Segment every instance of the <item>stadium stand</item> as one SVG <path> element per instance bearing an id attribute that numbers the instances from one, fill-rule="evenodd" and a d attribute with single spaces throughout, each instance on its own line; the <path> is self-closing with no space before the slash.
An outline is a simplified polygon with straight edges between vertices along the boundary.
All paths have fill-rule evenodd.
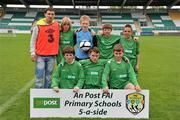
<path id="1" fill-rule="evenodd" d="M 135 6 L 139 5 L 139 4 L 138 0 L 137 2 L 133 1 L 133 4 L 128 0 L 123 3 L 122 1 L 117 3 L 118 2 L 99 1 L 99 4 L 95 1 L 91 2 L 92 3 L 90 5 L 88 1 L 83 0 L 82 1 L 77 3 L 75 0 L 73 4 L 72 5 L 72 1 L 66 1 L 68 2 L 60 1 L 55 1 L 51 4 L 62 5 L 68 5 L 77 6 L 81 5 L 86 6 L 87 9 L 80 9 L 81 7 L 80 6 L 78 11 L 78 9 L 57 9 L 56 16 L 56 21 L 57 19 L 60 23 L 62 18 L 62 17 L 67 16 L 71 18 L 73 27 L 75 29 L 80 27 L 80 24 L 79 19 L 81 15 L 86 14 L 90 16 L 91 18 L 91 26 L 97 33 L 100 29 L 101 31 L 101 26 L 105 23 L 111 23 L 114 29 L 114 33 L 118 33 L 118 34 L 122 31 L 124 24 L 128 24 L 132 25 L 133 31 L 136 32 L 144 32 L 165 31 L 169 31 L 180 30 L 180 12 L 177 10 L 168 10 L 164 9 L 160 10 L 150 10 L 146 9 L 142 10 L 128 9 L 123 9 L 123 6 Z M 14 10 L 11 9 L 13 8 L 7 8 L 6 6 L 5 13 L 6 13 L 0 20 L 0 28 L 4 28 L 4 26 L 11 27 L 12 27 L 20 31 L 30 31 L 31 25 L 33 21 L 44 17 L 43 10 L 45 9 L 41 8 L 32 8 L 34 9 L 29 8 L 28 4 L 35 5 L 46 5 L 47 3 L 42 1 L 40 2 L 35 1 L 33 2 L 26 1 L 25 3 L 17 3 L 13 0 L 11 1 L 1 2 L 1 7 L 5 7 L 6 4 L 25 4 L 25 6 L 29 9 L 23 8 L 14 8 Z M 172 7 L 172 5 L 179 5 L 179 3 L 174 4 L 176 3 L 165 1 L 165 2 L 160 0 L 158 1 L 153 0 L 150 2 L 142 1 L 141 4 L 145 9 L 149 4 L 149 6 L 153 6 L 158 4 L 163 6 L 164 5 L 169 6 L 167 7 Z M 95 9 L 90 9 L 91 5 L 99 6 L 100 5 L 104 6 L 105 5 L 115 6 L 120 5 L 119 9 L 98 9 L 98 7 Z"/>
<path id="2" fill-rule="evenodd" d="M 163 14 L 159 13 L 161 14 L 157 13 L 159 14 L 149 14 L 150 18 L 151 18 L 152 22 L 155 26 L 160 27 L 174 26 L 175 27 L 174 23 L 173 22 L 169 16 L 167 15 L 169 14 Z"/>
<path id="3" fill-rule="evenodd" d="M 26 13 L 25 16 L 25 17 L 36 18 L 37 12 L 35 11 L 30 11 Z"/>
<path id="4" fill-rule="evenodd" d="M 178 30 L 180 30 L 180 12 L 175 11 L 171 11 L 169 14 L 173 21 Z"/>
<path id="5" fill-rule="evenodd" d="M 102 19 L 101 23 L 102 25 L 106 23 L 108 23 L 112 24 L 113 28 L 113 34 L 120 34 L 118 33 L 122 32 L 123 27 L 127 24 L 130 24 L 132 27 L 134 32 L 135 30 L 136 32 L 136 26 L 135 28 L 134 22 L 132 18 L 130 13 L 125 14 L 115 13 L 108 13 L 104 14 L 101 14 L 101 21 Z"/>

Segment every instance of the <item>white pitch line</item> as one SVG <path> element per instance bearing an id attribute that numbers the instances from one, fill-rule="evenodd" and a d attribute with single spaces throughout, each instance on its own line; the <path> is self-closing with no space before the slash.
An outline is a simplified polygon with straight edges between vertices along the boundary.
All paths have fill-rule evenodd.
<path id="1" fill-rule="evenodd" d="M 11 107 L 14 102 L 24 93 L 33 85 L 34 81 L 34 79 L 26 83 L 26 85 L 20 89 L 17 93 L 18 94 L 16 94 L 10 98 L 3 104 L 0 106 L 0 117 L 4 111 L 5 112 L 9 107 Z"/>

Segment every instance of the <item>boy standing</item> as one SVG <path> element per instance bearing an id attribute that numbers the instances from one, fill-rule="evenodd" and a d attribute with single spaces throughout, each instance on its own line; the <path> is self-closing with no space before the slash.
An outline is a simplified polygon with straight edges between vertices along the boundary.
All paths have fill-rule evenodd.
<path id="1" fill-rule="evenodd" d="M 120 36 L 118 35 L 113 35 L 111 34 L 112 30 L 112 25 L 110 24 L 104 24 L 102 28 L 103 31 L 102 34 L 98 35 L 96 35 L 97 43 L 97 47 L 99 48 L 100 52 L 100 58 L 103 59 L 108 59 L 113 58 L 113 49 L 114 45 L 120 42 Z"/>
<path id="2" fill-rule="evenodd" d="M 65 47 L 66 46 L 68 45 L 73 47 L 74 45 L 74 37 L 75 35 L 74 30 L 70 29 L 72 28 L 71 19 L 68 17 L 63 17 L 61 23 L 60 39 L 59 46 L 59 53 L 56 58 L 57 64 L 58 65 L 63 58 L 63 56 L 62 52 Z"/>
<path id="3" fill-rule="evenodd" d="M 34 27 L 30 43 L 30 47 L 31 59 L 33 62 L 36 62 L 35 79 L 35 88 L 50 88 L 51 82 L 51 76 L 54 68 L 55 62 L 55 58 L 58 53 L 59 43 L 59 23 L 55 21 L 54 22 L 55 13 L 53 8 L 47 8 L 44 13 L 45 17 L 45 18 L 39 20 L 36 24 L 37 26 Z M 43 79 L 45 75 L 45 80 L 43 85 Z"/>
<path id="4" fill-rule="evenodd" d="M 124 56 L 128 58 L 135 72 L 138 73 L 140 61 L 140 55 L 139 42 L 134 41 L 132 35 L 133 35 L 133 31 L 131 25 L 127 25 L 129 24 L 125 25 L 124 29 L 123 30 L 123 35 L 120 42 L 122 45 L 124 49 Z"/>
<path id="5" fill-rule="evenodd" d="M 75 48 L 75 52 L 76 60 L 80 60 L 89 58 L 88 52 L 86 51 L 81 50 L 80 48 L 80 44 L 82 41 L 86 41 L 90 43 L 91 45 L 91 49 L 94 45 L 93 44 L 93 35 L 95 34 L 93 30 L 91 29 L 89 29 L 90 23 L 90 17 L 86 15 L 82 15 L 80 19 L 81 29 L 77 30 L 76 33 L 76 37 L 75 44 L 76 44 Z"/>

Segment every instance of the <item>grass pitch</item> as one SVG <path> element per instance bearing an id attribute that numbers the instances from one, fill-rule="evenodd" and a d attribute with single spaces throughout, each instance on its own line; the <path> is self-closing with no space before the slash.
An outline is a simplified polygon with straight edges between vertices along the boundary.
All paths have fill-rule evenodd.
<path id="1" fill-rule="evenodd" d="M 179 88 L 180 82 L 180 48 L 180 36 L 151 36 L 149 37 L 140 37 L 141 59 L 141 67 L 139 75 L 139 82 L 142 88 L 150 90 L 150 120 L 175 120 L 179 119 L 180 115 L 179 110 L 180 112 L 180 92 Z M 0 38 L 0 120 L 29 120 L 29 89 L 22 93 L 17 92 L 30 81 L 34 78 L 34 63 L 31 62 L 29 52 L 29 45 L 30 35 L 17 35 L 17 37 L 12 37 Z M 7 109 L 2 109 L 2 107 L 6 101 L 10 100 L 11 97 L 18 93 L 20 95 L 16 97 L 15 102 L 7 107 Z M 43 120 L 60 120 L 64 118 L 48 118 Z M 111 120 L 132 120 L 130 119 L 108 119 Z M 34 120 L 42 120 L 40 119 L 31 119 Z M 99 119 L 92 119 L 94 120 L 100 120 Z M 78 120 L 77 118 L 72 120 Z M 89 120 L 88 118 L 84 120 Z"/>

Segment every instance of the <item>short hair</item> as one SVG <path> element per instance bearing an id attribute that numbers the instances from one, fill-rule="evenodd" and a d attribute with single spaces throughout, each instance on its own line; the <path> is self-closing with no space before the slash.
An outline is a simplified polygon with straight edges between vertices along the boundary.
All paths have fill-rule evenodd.
<path id="1" fill-rule="evenodd" d="M 74 48 L 71 46 L 68 45 L 66 46 L 65 47 L 62 52 L 63 52 L 63 56 L 64 55 L 67 53 L 72 53 L 74 56 L 75 53 Z"/>
<path id="2" fill-rule="evenodd" d="M 102 28 L 103 29 L 111 29 L 112 31 L 112 27 L 113 28 L 111 24 L 107 23 L 103 25 Z"/>
<path id="3" fill-rule="evenodd" d="M 94 47 L 90 49 L 88 53 L 91 54 L 89 53 L 94 52 L 98 54 L 99 53 L 100 53 L 98 48 L 96 47 Z"/>
<path id="4" fill-rule="evenodd" d="M 55 12 L 54 8 L 50 7 L 49 7 L 45 9 L 44 13 L 47 13 L 47 11 L 54 11 Z"/>
<path id="5" fill-rule="evenodd" d="M 69 24 L 69 31 L 71 29 L 72 23 L 71 19 L 68 17 L 63 17 L 61 23 L 61 28 L 62 30 L 62 26 L 67 24 L 68 26 Z"/>
<path id="6" fill-rule="evenodd" d="M 114 51 L 120 52 L 120 51 L 124 52 L 123 46 L 120 44 L 116 44 L 114 47 Z"/>
<path id="7" fill-rule="evenodd" d="M 131 31 L 133 31 L 132 26 L 129 24 L 127 24 L 123 27 L 126 28 L 127 27 L 131 29 Z M 124 30 L 124 29 L 123 28 L 123 30 Z"/>
<path id="8" fill-rule="evenodd" d="M 82 15 L 80 18 L 80 22 L 85 21 L 90 21 L 90 17 L 87 15 Z"/>

